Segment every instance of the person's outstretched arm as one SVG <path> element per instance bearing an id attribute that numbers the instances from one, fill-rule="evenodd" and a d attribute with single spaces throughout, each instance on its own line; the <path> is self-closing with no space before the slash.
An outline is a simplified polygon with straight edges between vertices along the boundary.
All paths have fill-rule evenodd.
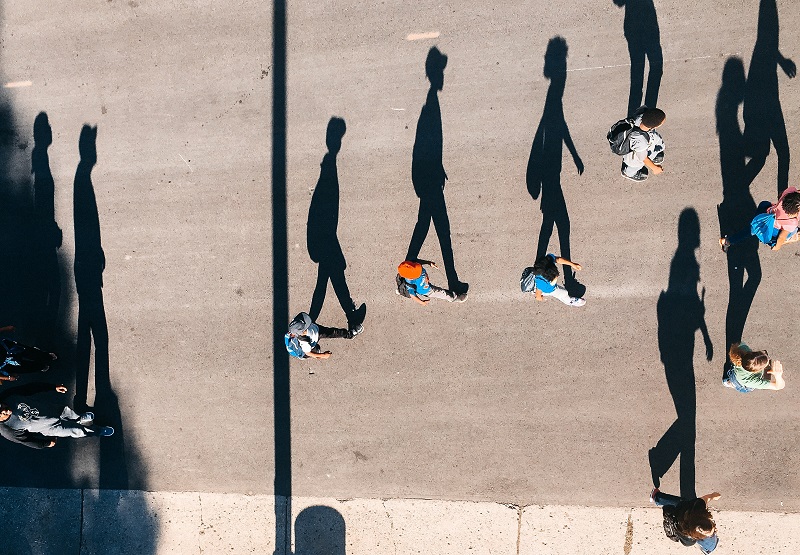
<path id="1" fill-rule="evenodd" d="M 578 271 L 582 269 L 582 266 L 579 264 L 562 257 L 557 257 L 555 261 L 557 265 L 558 264 L 566 265 L 571 267 L 575 270 Z"/>
<path id="2" fill-rule="evenodd" d="M 772 247 L 772 250 L 776 251 L 780 249 L 787 241 L 790 232 L 782 228 L 778 235 L 775 246 Z"/>
<path id="3" fill-rule="evenodd" d="M 772 362 L 772 367 L 767 373 L 770 378 L 770 384 L 768 389 L 779 390 L 783 389 L 785 386 L 785 382 L 782 376 L 783 372 L 782 364 L 776 360 Z"/>
<path id="4" fill-rule="evenodd" d="M 704 501 L 708 507 L 709 502 L 712 501 L 719 499 L 721 496 L 721 494 L 717 492 L 712 492 L 714 493 L 707 494 L 700 497 L 699 498 L 704 500 Z"/>

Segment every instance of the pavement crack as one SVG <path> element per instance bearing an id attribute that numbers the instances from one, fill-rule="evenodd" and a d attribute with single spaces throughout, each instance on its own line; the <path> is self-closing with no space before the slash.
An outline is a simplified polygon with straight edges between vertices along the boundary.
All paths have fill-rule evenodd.
<path id="1" fill-rule="evenodd" d="M 633 534 L 632 509 L 630 514 L 629 512 L 626 530 L 624 547 L 623 549 L 624 555 L 630 555 L 632 550 Z"/>
<path id="2" fill-rule="evenodd" d="M 205 532 L 205 525 L 203 521 L 202 496 L 202 495 L 198 493 L 199 510 L 200 522 L 200 528 L 198 536 L 198 544 L 199 554 L 202 555 L 203 551 L 202 544 L 202 536 Z"/>
<path id="3" fill-rule="evenodd" d="M 388 520 L 390 524 L 390 536 L 394 550 L 394 554 L 397 555 L 397 547 L 396 540 L 394 532 L 394 526 L 392 518 L 386 506 L 386 501 L 385 499 L 381 501 Z"/>
<path id="4" fill-rule="evenodd" d="M 521 541 L 521 532 L 522 520 L 523 506 L 521 505 L 516 506 L 518 513 L 518 529 L 517 534 L 516 551 L 517 555 L 520 555 Z"/>

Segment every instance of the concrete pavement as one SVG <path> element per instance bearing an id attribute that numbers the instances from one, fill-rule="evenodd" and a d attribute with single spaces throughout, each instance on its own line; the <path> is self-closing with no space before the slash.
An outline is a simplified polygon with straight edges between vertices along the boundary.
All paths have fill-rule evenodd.
<path id="1" fill-rule="evenodd" d="M 333 114 L 345 118 L 348 128 L 337 163 L 341 188 L 339 230 L 352 295 L 369 306 L 365 333 L 351 343 L 330 341 L 330 361 L 292 364 L 292 465 L 294 494 L 303 497 L 390 499 L 424 498 L 519 505 L 636 507 L 652 485 L 647 454 L 676 419 L 659 348 L 658 298 L 671 284 L 671 261 L 678 248 L 678 216 L 689 206 L 699 215 L 699 249 L 694 252 L 714 356 L 709 362 L 698 334 L 692 356 L 696 387 L 696 490 L 723 492 L 726 510 L 741 511 L 798 511 L 797 389 L 793 384 L 797 337 L 792 323 L 775 330 L 775 311 L 798 304 L 796 248 L 758 253 L 763 276 L 745 327 L 745 339 L 783 360 L 788 385 L 785 391 L 742 396 L 718 384 L 726 347 L 725 322 L 729 287 L 727 258 L 716 247 L 724 182 L 716 103 L 727 59 L 738 56 L 748 70 L 757 37 L 758 2 L 656 3 L 666 66 L 658 103 L 668 113 L 666 173 L 639 185 L 624 181 L 604 135 L 627 107 L 629 62 L 621 9 L 611 2 L 567 5 L 538 2 L 452 3 L 391 1 L 375 5 L 291 2 L 289 14 L 288 185 L 291 316 L 309 306 L 317 272 L 306 251 L 306 220 L 325 147 L 325 125 Z M 269 10 L 260 2 L 81 2 L 6 3 L 3 7 L 2 96 L 3 225 L 10 284 L 3 318 L 18 326 L 20 339 L 36 337 L 26 263 L 39 252 L 30 235 L 32 126 L 37 113 L 47 112 L 54 135 L 48 159 L 55 184 L 55 218 L 65 237 L 57 253 L 61 292 L 57 327 L 41 341 L 61 355 L 49 378 L 71 384 L 85 371 L 92 386 L 89 402 L 120 422 L 113 442 L 63 442 L 47 453 L 1 444 L 0 485 L 87 491 L 93 489 L 273 495 L 273 469 L 269 176 L 271 26 Z M 457 267 L 472 289 L 467 304 L 420 308 L 394 295 L 393 275 L 409 241 L 418 208 L 410 178 L 415 127 L 426 95 L 424 56 L 435 43 L 449 56 L 441 102 L 447 199 Z M 519 274 L 534 258 L 543 214 L 526 189 L 526 167 L 551 83 L 541 74 L 548 40 L 559 34 L 570 46 L 563 102 L 565 121 L 586 170 L 580 177 L 565 148 L 559 178 L 570 220 L 571 257 L 585 266 L 578 278 L 587 286 L 587 306 L 579 311 L 525 298 L 517 291 Z M 103 271 L 109 382 L 96 401 L 96 364 L 79 368 L 74 356 L 78 307 L 73 274 L 75 245 L 73 188 L 81 126 L 97 124 L 97 165 L 91 173 L 107 267 Z M 789 0 L 777 2 L 782 55 L 800 57 L 800 13 Z M 798 133 L 798 83 L 775 69 L 790 147 Z M 774 150 L 749 189 L 754 199 L 775 198 L 778 166 Z M 340 326 L 345 321 L 331 291 L 319 321 Z M 442 260 L 433 230 L 421 256 Z M 664 490 L 678 491 L 678 462 L 664 478 Z M 146 529 L 167 527 L 170 518 L 160 511 Z M 439 36 L 409 41 L 414 32 Z M 788 175 L 796 186 L 796 156 Z M 560 249 L 556 233 L 549 248 Z"/>
<path id="2" fill-rule="evenodd" d="M 553 555 L 576 554 L 611 555 L 665 555 L 683 553 L 683 548 L 663 535 L 661 509 L 650 507 L 521 506 L 483 502 L 463 502 L 410 499 L 345 499 L 300 497 L 293 499 L 291 509 L 293 528 L 292 553 L 307 555 L 408 555 L 431 552 L 443 555 Z M 4 488 L 0 493 L 0 512 L 10 534 L 4 542 L 3 553 L 48 555 L 157 553 L 162 554 L 275 553 L 276 530 L 284 534 L 284 524 L 276 525 L 275 497 L 265 495 L 246 495 L 199 492 L 153 492 L 102 490 L 35 490 Z M 800 549 L 800 518 L 798 514 L 714 511 L 720 531 L 719 554 L 791 554 Z M 35 504 L 35 522 L 17 520 L 16 503 Z M 285 498 L 277 498 L 279 511 L 285 508 Z"/>

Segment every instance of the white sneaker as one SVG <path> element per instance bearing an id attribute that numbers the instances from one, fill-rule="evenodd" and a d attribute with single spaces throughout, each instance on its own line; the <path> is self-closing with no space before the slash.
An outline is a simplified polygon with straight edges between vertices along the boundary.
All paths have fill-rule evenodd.
<path id="1" fill-rule="evenodd" d="M 573 297 L 575 298 L 571 298 L 569 305 L 575 307 L 580 307 L 585 306 L 586 302 L 584 298 L 577 298 Z"/>

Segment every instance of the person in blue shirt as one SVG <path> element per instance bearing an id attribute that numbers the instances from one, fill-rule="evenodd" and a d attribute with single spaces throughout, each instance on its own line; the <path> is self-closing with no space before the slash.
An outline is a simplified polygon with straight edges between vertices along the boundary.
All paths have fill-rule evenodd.
<path id="1" fill-rule="evenodd" d="M 320 338 L 345 338 L 350 339 L 363 332 L 363 325 L 359 324 L 350 330 L 341 328 L 329 328 L 315 323 L 307 313 L 301 312 L 290 322 L 288 331 L 285 335 L 285 343 L 287 350 L 292 357 L 303 359 L 311 358 L 326 359 L 331 356 L 331 351 L 322 351 L 318 342 Z"/>
<path id="2" fill-rule="evenodd" d="M 444 300 L 450 302 L 464 302 L 467 297 L 466 293 L 457 294 L 453 291 L 444 289 L 431 283 L 423 265 L 428 265 L 437 268 L 434 262 L 425 260 L 411 261 L 407 260 L 398 265 L 398 274 L 396 280 L 399 294 L 410 298 L 422 305 L 427 305 L 431 298 Z"/>
<path id="3" fill-rule="evenodd" d="M 557 283 L 559 275 L 558 265 L 567 265 L 572 267 L 576 271 L 580 271 L 582 266 L 567 259 L 552 254 L 549 254 L 537 260 L 533 267 L 533 273 L 535 277 L 535 297 L 537 301 L 544 301 L 546 297 L 553 297 L 570 306 L 579 307 L 585 305 L 585 299 L 577 297 L 571 297 L 565 288 Z"/>

